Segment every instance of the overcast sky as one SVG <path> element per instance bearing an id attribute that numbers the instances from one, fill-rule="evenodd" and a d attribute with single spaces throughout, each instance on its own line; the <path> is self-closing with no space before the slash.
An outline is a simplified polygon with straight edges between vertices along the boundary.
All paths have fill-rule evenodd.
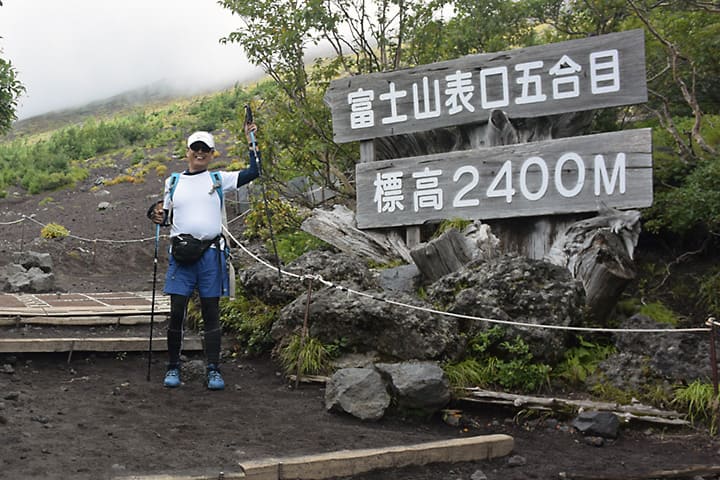
<path id="1" fill-rule="evenodd" d="M 0 45 L 3 58 L 11 61 L 28 92 L 20 100 L 18 118 L 25 118 L 54 110 L 80 105 L 160 81 L 166 81 L 181 89 L 193 92 L 205 87 L 223 86 L 255 77 L 261 72 L 248 63 L 238 44 L 221 45 L 218 40 L 236 29 L 240 24 L 239 18 L 217 4 L 215 0 L 3 0 L 0 12 Z"/>

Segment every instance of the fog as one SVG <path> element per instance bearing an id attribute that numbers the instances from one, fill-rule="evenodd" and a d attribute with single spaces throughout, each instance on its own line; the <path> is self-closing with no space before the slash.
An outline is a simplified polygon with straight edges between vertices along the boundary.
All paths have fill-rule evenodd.
<path id="1" fill-rule="evenodd" d="M 241 19 L 211 0 L 3 0 L 0 9 L 0 57 L 11 61 L 27 91 L 20 99 L 17 115 L 21 119 L 60 109 L 81 105 L 152 84 L 163 83 L 187 93 L 217 88 L 258 77 L 262 72 L 247 61 L 238 44 L 221 45 L 218 39 L 238 28 Z"/>

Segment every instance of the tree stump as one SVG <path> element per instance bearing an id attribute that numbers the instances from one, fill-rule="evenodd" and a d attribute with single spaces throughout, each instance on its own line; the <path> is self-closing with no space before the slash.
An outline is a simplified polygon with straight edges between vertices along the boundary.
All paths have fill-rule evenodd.
<path id="1" fill-rule="evenodd" d="M 396 231 L 383 232 L 378 230 L 366 231 L 359 230 L 356 225 L 354 212 L 341 205 L 335 205 L 333 210 L 314 209 L 311 216 L 302 223 L 301 229 L 334 246 L 343 252 L 363 258 L 367 260 L 383 263 L 389 263 L 401 259 L 408 263 L 412 263 L 412 258 L 409 251 L 400 235 Z"/>
<path id="2" fill-rule="evenodd" d="M 453 228 L 442 233 L 439 237 L 412 249 L 410 253 L 415 264 L 425 279 L 432 283 L 447 274 L 454 272 L 470 261 L 472 257 L 468 242 L 462 234 L 457 230 Z"/>
<path id="3" fill-rule="evenodd" d="M 636 211 L 622 211 L 606 208 L 601 211 L 599 216 L 574 223 L 558 237 L 545 259 L 551 263 L 568 268 L 572 276 L 582 282 L 586 295 L 586 303 L 590 309 L 591 315 L 599 322 L 606 320 L 612 311 L 620 295 L 629 282 L 636 276 L 636 271 L 632 260 L 640 231 L 640 213 Z"/>

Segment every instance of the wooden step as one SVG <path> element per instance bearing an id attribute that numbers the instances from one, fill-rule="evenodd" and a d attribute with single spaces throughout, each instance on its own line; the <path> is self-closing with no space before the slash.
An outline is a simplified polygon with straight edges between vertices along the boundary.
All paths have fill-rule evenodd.
<path id="1" fill-rule="evenodd" d="M 119 352 L 148 351 L 149 343 L 149 337 L 83 337 L 47 338 L 0 338 L 0 353 L 34 353 L 91 351 L 100 352 Z M 200 336 L 190 337 L 186 336 L 183 340 L 183 351 L 198 351 L 203 349 L 202 342 Z M 167 344 L 164 332 L 153 338 L 152 351 L 167 351 Z"/>
<path id="2" fill-rule="evenodd" d="M 0 294 L 0 317 L 55 317 L 143 315 L 168 313 L 170 309 L 168 296 L 156 294 L 153 302 L 153 292 L 96 292 L 94 293 L 54 293 L 38 294 L 4 293 Z"/>
<path id="3" fill-rule="evenodd" d="M 133 325 L 150 324 L 151 320 L 151 315 L 115 315 L 87 316 L 81 315 L 79 316 L 43 316 L 23 317 L 19 316 L 13 317 L 0 317 L 0 327 L 5 326 L 9 326 L 20 327 L 26 325 L 83 326 L 122 325 Z M 161 322 L 165 321 L 167 317 L 167 313 L 159 313 L 154 315 L 154 322 Z"/>

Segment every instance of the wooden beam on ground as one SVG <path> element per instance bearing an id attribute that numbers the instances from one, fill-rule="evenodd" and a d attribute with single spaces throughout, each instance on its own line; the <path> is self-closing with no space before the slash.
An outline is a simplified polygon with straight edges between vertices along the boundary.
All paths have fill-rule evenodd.
<path id="1" fill-rule="evenodd" d="M 634 473 L 604 474 L 600 475 L 594 474 L 577 474 L 562 472 L 560 478 L 571 480 L 644 480 L 667 479 L 687 479 L 702 478 L 712 475 L 716 475 L 720 473 L 720 466 L 714 465 L 715 466 L 700 465 L 683 468 L 668 470 L 658 470 L 650 472 L 640 473 Z"/>
<path id="2" fill-rule="evenodd" d="M 94 338 L 72 337 L 74 338 L 12 338 L 0 339 L 0 353 L 30 353 L 86 351 L 111 352 L 145 351 L 148 349 L 149 337 L 104 338 L 100 337 Z M 202 343 L 200 337 L 185 337 L 183 341 L 183 349 L 187 351 L 194 350 L 202 350 Z M 153 338 L 152 351 L 167 351 L 166 339 L 163 334 Z"/>
<path id="3" fill-rule="evenodd" d="M 508 455 L 514 449 L 514 439 L 507 435 L 497 434 L 428 442 L 419 444 L 370 449 L 346 450 L 320 454 L 280 458 L 272 458 L 241 462 L 239 466 L 241 473 L 224 473 L 222 479 L 264 480 L 315 480 L 355 475 L 374 470 L 397 468 L 415 465 L 419 466 L 431 463 L 448 463 L 487 460 Z M 118 477 L 117 480 L 213 480 L 220 478 L 216 472 L 205 476 L 180 476 L 162 475 Z"/>
<path id="4" fill-rule="evenodd" d="M 4 318 L 0 318 L 0 326 L 7 326 L 40 325 L 66 326 L 86 326 L 109 325 L 127 325 L 150 324 L 150 315 L 105 315 L 87 316 L 81 315 L 66 317 L 43 316 Z M 163 321 L 167 315 L 166 313 L 156 313 L 154 321 Z"/>
<path id="5" fill-rule="evenodd" d="M 609 402 L 602 402 L 587 400 L 566 399 L 555 397 L 545 397 L 522 395 L 484 390 L 479 388 L 467 388 L 463 390 L 468 395 L 459 398 L 458 400 L 479 403 L 506 405 L 530 410 L 572 412 L 582 409 L 586 410 L 605 411 L 613 413 L 621 420 L 637 420 L 668 425 L 685 426 L 690 425 L 689 421 L 683 418 L 683 414 L 676 411 L 661 410 L 642 404 L 625 405 Z"/>

